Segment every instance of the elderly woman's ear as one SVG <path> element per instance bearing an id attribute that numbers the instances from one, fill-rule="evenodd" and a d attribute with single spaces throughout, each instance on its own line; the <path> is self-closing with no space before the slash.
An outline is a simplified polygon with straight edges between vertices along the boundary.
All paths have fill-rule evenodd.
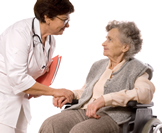
<path id="1" fill-rule="evenodd" d="M 124 44 L 123 47 L 122 51 L 125 53 L 126 52 L 129 50 L 129 45 L 128 44 Z"/>

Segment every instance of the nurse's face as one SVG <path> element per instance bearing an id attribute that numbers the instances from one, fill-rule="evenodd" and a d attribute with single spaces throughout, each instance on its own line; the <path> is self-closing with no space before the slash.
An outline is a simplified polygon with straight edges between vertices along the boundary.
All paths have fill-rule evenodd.
<path id="1" fill-rule="evenodd" d="M 48 20 L 48 31 L 49 31 L 51 35 L 62 35 L 66 27 L 67 29 L 69 26 L 69 14 L 65 14 L 63 15 L 59 15 L 57 16 L 53 19 L 51 21 L 51 18 L 49 22 Z"/>

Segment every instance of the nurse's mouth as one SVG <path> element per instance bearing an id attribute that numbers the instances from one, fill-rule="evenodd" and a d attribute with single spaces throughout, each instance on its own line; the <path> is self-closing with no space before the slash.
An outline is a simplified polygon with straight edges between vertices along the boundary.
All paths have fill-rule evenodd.
<path id="1" fill-rule="evenodd" d="M 66 28 L 62 28 L 61 31 L 64 31 L 65 29 Z"/>

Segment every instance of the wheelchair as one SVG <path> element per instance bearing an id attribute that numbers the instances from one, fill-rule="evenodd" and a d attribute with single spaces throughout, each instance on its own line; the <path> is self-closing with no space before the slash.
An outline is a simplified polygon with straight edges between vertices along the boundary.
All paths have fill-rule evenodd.
<path id="1" fill-rule="evenodd" d="M 149 104 L 142 104 L 138 103 L 135 101 L 130 101 L 127 103 L 127 107 L 131 108 L 133 113 L 132 114 L 131 119 L 127 122 L 121 125 L 119 125 L 121 128 L 121 132 L 119 133 L 162 133 L 162 123 L 157 117 L 152 115 L 152 109 L 151 107 L 155 104 L 152 102 Z M 65 109 L 68 108 L 73 105 L 78 103 L 78 100 L 73 100 L 73 102 L 71 103 L 66 104 Z"/>

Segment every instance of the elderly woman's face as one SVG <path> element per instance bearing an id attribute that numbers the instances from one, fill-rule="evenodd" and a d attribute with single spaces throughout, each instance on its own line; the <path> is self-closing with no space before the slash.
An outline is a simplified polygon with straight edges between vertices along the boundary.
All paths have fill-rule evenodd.
<path id="1" fill-rule="evenodd" d="M 49 32 L 53 35 L 62 35 L 66 27 L 67 29 L 69 26 L 69 14 L 63 14 L 65 15 L 60 15 L 56 16 L 52 21 L 50 18 L 49 23 Z"/>
<path id="2" fill-rule="evenodd" d="M 126 45 L 123 45 L 120 40 L 119 38 L 120 34 L 120 33 L 117 28 L 115 28 L 111 29 L 108 33 L 107 38 L 106 36 L 106 40 L 102 45 L 104 49 L 104 53 L 103 51 L 104 56 L 106 56 L 110 58 L 110 59 L 114 59 L 115 60 L 119 58 L 117 57 L 123 57 L 125 52 L 129 49 L 126 50 Z"/>

